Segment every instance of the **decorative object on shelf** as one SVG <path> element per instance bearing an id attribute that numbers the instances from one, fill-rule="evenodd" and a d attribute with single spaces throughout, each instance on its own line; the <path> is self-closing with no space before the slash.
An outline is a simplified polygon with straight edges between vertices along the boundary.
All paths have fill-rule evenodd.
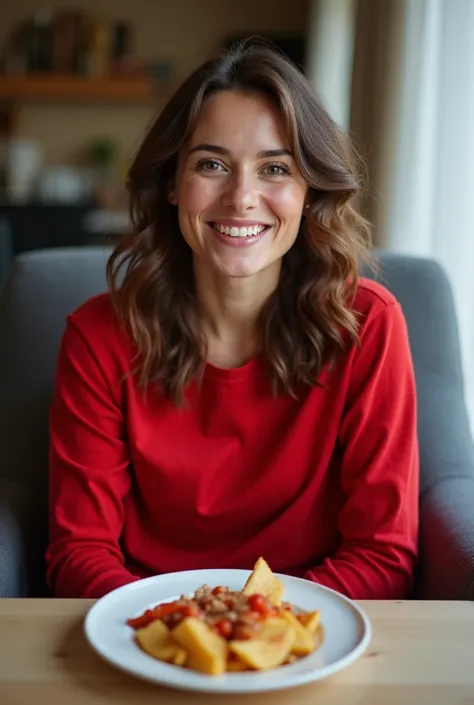
<path id="1" fill-rule="evenodd" d="M 87 149 L 87 157 L 89 162 L 94 170 L 96 177 L 96 183 L 95 194 L 97 203 L 103 207 L 109 207 L 114 204 L 115 196 L 117 190 L 114 177 L 114 169 L 117 163 L 118 149 L 117 145 L 114 140 L 106 137 L 101 138 L 97 138 L 90 142 Z"/>
<path id="2" fill-rule="evenodd" d="M 43 204 L 72 205 L 91 202 L 91 193 L 93 189 L 93 175 L 86 170 L 70 165 L 47 165 L 41 171 L 40 177 L 38 180 L 37 190 L 38 202 Z"/>
<path id="3" fill-rule="evenodd" d="M 112 26 L 111 49 L 112 60 L 111 69 L 113 75 L 125 76 L 132 75 L 137 71 L 137 63 L 135 53 L 135 30 L 131 23 L 122 21 L 118 21 Z"/>
<path id="4" fill-rule="evenodd" d="M 97 77 L 116 75 L 135 75 L 142 76 L 146 73 L 143 64 L 136 58 L 134 50 L 134 26 L 130 22 L 119 20 L 113 22 L 75 8 L 51 10 L 41 10 L 14 26 L 10 32 L 3 50 L 3 74 L 9 76 L 16 75 L 44 74 L 75 75 Z"/>
<path id="5" fill-rule="evenodd" d="M 37 140 L 33 139 L 16 139 L 12 138 L 7 141 L 6 148 L 6 194 L 10 201 L 14 203 L 23 203 L 29 201 L 34 195 L 37 184 L 37 181 L 43 162 L 42 144 Z"/>

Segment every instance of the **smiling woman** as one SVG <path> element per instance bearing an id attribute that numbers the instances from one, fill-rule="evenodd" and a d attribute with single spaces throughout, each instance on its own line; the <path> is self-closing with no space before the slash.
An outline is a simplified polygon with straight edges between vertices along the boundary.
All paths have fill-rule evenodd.
<path id="1" fill-rule="evenodd" d="M 418 468 L 415 389 L 405 323 L 398 302 L 381 286 L 358 277 L 358 266 L 368 253 L 368 226 L 353 206 L 359 188 L 350 146 L 322 106 L 303 75 L 283 57 L 266 48 L 242 46 L 202 65 L 185 81 L 160 114 L 145 137 L 130 170 L 128 182 L 133 232 L 118 245 L 107 266 L 111 291 L 88 302 L 70 316 L 62 344 L 51 416 L 51 542 L 47 553 L 49 582 L 57 595 L 97 597 L 118 586 L 148 575 L 197 568 L 250 567 L 264 554 L 277 571 L 302 576 L 358 598 L 404 597 L 410 589 L 416 552 Z"/>
<path id="2" fill-rule="evenodd" d="M 231 368 L 242 364 L 263 347 L 273 388 L 293 393 L 299 383 L 315 384 L 325 361 L 334 358 L 343 345 L 343 330 L 353 342 L 358 338 L 356 317 L 347 304 L 355 290 L 358 262 L 367 255 L 368 227 L 351 202 L 359 189 L 349 142 L 325 111 L 302 74 L 283 57 L 265 48 L 251 47 L 227 53 L 199 68 L 180 88 L 156 120 L 142 144 L 128 176 L 135 232 L 121 244 L 108 264 L 114 303 L 123 323 L 131 330 L 141 352 L 140 381 L 144 386 L 154 379 L 175 403 L 182 403 L 185 387 L 201 372 L 205 359 Z M 118 268 L 133 261 L 134 276 L 117 288 Z M 148 291 L 159 280 L 167 295 L 149 297 Z M 234 319 L 229 331 L 222 330 L 222 322 Z M 148 336 L 150 326 L 156 327 L 156 336 Z M 147 274 L 154 261 L 154 274 Z M 155 306 L 163 308 L 157 317 Z M 201 316 L 195 316 L 200 303 Z"/>

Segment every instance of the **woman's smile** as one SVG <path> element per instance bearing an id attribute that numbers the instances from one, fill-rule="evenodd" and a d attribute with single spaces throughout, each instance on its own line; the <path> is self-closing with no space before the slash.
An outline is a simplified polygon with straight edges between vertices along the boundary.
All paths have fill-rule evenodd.
<path id="1" fill-rule="evenodd" d="M 234 223 L 227 220 L 225 221 L 211 222 L 207 224 L 222 244 L 229 247 L 249 247 L 254 245 L 261 241 L 272 230 L 272 226 L 252 221 L 238 221 Z"/>

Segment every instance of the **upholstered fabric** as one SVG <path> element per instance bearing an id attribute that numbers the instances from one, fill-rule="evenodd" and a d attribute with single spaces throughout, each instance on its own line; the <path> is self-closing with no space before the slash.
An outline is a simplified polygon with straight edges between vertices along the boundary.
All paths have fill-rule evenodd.
<path id="1" fill-rule="evenodd" d="M 96 247 L 33 251 L 17 256 L 4 283 L 0 300 L 0 478 L 9 481 L 8 490 L 0 488 L 0 594 L 45 594 L 43 555 L 47 540 L 47 468 L 49 407 L 58 348 L 67 315 L 89 297 L 106 289 L 105 268 L 109 249 Z M 18 497 L 18 485 L 22 491 L 22 498 Z M 26 545 L 21 549 L 21 540 L 26 540 Z M 4 575 L 8 567 L 12 575 Z"/>
<path id="2" fill-rule="evenodd" d="M 435 261 L 380 252 L 380 265 L 376 278 L 391 290 L 401 304 L 407 321 L 416 378 L 418 402 L 418 430 L 420 449 L 420 559 L 418 574 L 417 593 L 425 598 L 452 599 L 474 599 L 474 446 L 465 403 L 458 328 L 451 286 L 443 269 Z"/>

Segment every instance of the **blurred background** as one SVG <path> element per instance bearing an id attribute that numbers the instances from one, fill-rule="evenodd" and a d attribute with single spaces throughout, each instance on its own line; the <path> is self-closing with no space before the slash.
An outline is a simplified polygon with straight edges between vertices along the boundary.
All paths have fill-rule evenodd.
<path id="1" fill-rule="evenodd" d="M 14 254 L 31 248 L 98 243 L 119 238 L 129 227 L 124 179 L 135 150 L 153 115 L 177 84 L 200 62 L 236 39 L 252 36 L 267 37 L 291 58 L 310 79 L 338 123 L 353 136 L 367 164 L 368 186 L 360 206 L 374 225 L 374 243 L 381 248 L 435 258 L 446 268 L 454 288 L 460 328 L 469 407 L 474 420 L 474 182 L 474 0 L 172 0 L 49 0 L 17 0 L 0 8 L 0 278 Z"/>

